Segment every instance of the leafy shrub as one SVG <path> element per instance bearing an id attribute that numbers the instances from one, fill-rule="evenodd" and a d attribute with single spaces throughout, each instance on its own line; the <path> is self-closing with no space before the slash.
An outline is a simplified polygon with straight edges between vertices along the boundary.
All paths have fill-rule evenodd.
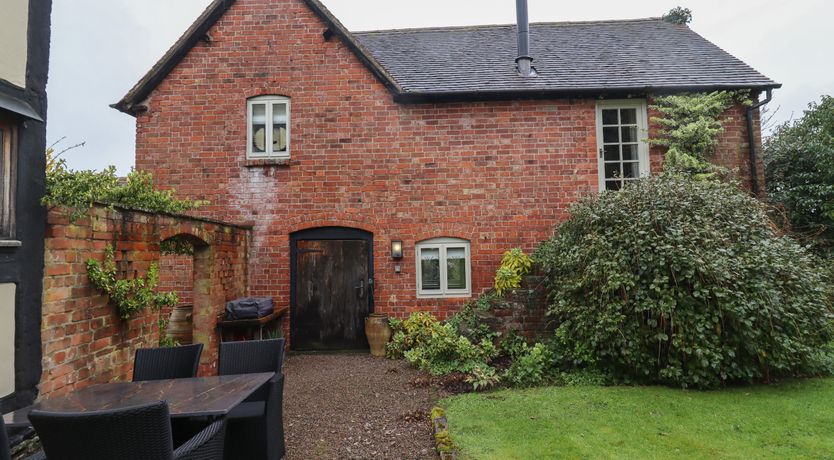
<path id="1" fill-rule="evenodd" d="M 115 167 L 111 166 L 101 171 L 76 171 L 65 168 L 64 160 L 60 160 L 47 171 L 46 180 L 46 194 L 41 202 L 47 206 L 65 206 L 71 211 L 70 218 L 74 221 L 82 216 L 96 203 L 133 208 L 154 212 L 180 213 L 197 208 L 206 202 L 181 200 L 175 198 L 173 190 L 156 190 L 150 173 L 131 171 L 123 182 L 117 175 Z"/>
<path id="2" fill-rule="evenodd" d="M 668 22 L 675 24 L 687 24 L 691 22 L 693 18 L 692 11 L 688 8 L 678 6 L 672 9 L 667 13 L 662 16 L 662 19 Z"/>
<path id="3" fill-rule="evenodd" d="M 387 354 L 389 358 L 396 359 L 404 357 L 405 352 L 414 348 L 423 346 L 429 342 L 436 331 L 440 330 L 441 324 L 432 314 L 425 312 L 414 312 L 405 321 L 393 320 L 388 321 L 393 333 L 391 342 L 387 345 Z"/>
<path id="4" fill-rule="evenodd" d="M 529 348 L 525 346 L 525 351 L 519 355 L 507 370 L 504 377 L 509 382 L 516 386 L 525 387 L 540 385 L 547 379 L 550 374 L 553 367 L 553 358 L 551 352 L 542 343 L 538 343 Z"/>
<path id="5" fill-rule="evenodd" d="M 637 181 L 619 192 L 603 193 L 585 200 L 573 208 L 571 218 L 558 227 L 556 235 L 541 246 L 535 257 L 549 275 L 551 311 L 559 325 L 556 333 L 557 353 L 574 365 L 605 371 L 619 380 L 648 383 L 659 382 L 685 386 L 712 387 L 727 381 L 751 381 L 815 371 L 815 352 L 832 340 L 832 301 L 831 284 L 813 256 L 789 238 L 776 235 L 761 204 L 730 185 L 714 181 L 698 181 L 667 174 Z"/>
<path id="6" fill-rule="evenodd" d="M 477 364 L 470 372 L 470 373 L 466 378 L 466 382 L 472 384 L 474 391 L 477 391 L 493 387 L 498 384 L 501 380 L 495 368 L 485 364 Z"/>
<path id="7" fill-rule="evenodd" d="M 802 118 L 793 122 L 787 122 L 777 127 L 771 136 L 765 140 L 763 148 L 767 191 L 770 199 L 783 206 L 793 230 L 803 236 L 822 253 L 834 258 L 834 98 L 824 95 L 819 103 L 811 103 Z"/>
<path id="8" fill-rule="evenodd" d="M 513 360 L 515 360 L 528 351 L 528 346 L 525 339 L 514 331 L 509 331 L 499 344 L 499 352 L 503 355 L 508 357 Z"/>
<path id="9" fill-rule="evenodd" d="M 532 259 L 519 248 L 516 248 L 504 253 L 501 264 L 496 273 L 494 287 L 495 285 L 495 292 L 500 296 L 506 291 L 520 287 L 523 276 L 529 273 L 533 263 Z"/>
<path id="10" fill-rule="evenodd" d="M 447 324 L 442 324 L 433 331 L 430 338 L 425 342 L 404 352 L 406 361 L 418 368 L 436 376 L 449 374 L 457 372 L 464 373 L 469 373 L 479 365 L 487 365 L 497 354 L 497 350 L 490 340 L 483 340 L 475 345 L 468 338 L 458 335 L 454 328 Z"/>

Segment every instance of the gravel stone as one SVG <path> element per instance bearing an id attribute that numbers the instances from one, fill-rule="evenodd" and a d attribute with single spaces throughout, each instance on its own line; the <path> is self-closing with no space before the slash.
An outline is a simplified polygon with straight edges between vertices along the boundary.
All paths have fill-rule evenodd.
<path id="1" fill-rule="evenodd" d="M 284 418 L 288 460 L 306 459 L 436 459 L 429 417 L 430 411 L 435 402 L 448 394 L 434 386 L 423 386 L 411 384 L 425 375 L 401 361 L 395 361 L 358 354 L 290 354 L 285 361 Z"/>

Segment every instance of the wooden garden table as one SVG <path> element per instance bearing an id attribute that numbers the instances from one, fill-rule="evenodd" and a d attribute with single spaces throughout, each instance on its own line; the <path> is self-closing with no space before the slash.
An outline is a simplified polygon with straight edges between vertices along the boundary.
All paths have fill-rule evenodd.
<path id="1" fill-rule="evenodd" d="M 274 373 L 262 373 L 136 382 L 121 382 L 89 386 L 73 392 L 64 396 L 47 399 L 3 416 L 7 427 L 26 427 L 31 425 L 28 418 L 29 413 L 34 409 L 56 412 L 85 412 L 118 409 L 165 400 L 168 404 L 171 418 L 207 417 L 214 418 L 223 417 L 273 377 Z"/>

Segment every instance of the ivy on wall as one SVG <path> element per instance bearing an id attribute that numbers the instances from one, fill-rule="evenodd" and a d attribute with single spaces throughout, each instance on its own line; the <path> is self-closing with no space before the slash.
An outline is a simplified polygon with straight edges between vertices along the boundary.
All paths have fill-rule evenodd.
<path id="1" fill-rule="evenodd" d="M 121 318 L 128 319 L 150 307 L 155 310 L 168 306 L 173 308 L 178 302 L 178 298 L 175 292 L 160 293 L 155 291 L 159 281 L 159 271 L 157 263 L 152 264 L 144 277 L 138 277 L 134 279 L 117 279 L 118 270 L 115 261 L 113 246 L 108 245 L 105 251 L 105 257 L 103 263 L 90 258 L 86 263 L 89 278 L 95 287 L 110 296 L 110 302 L 117 310 Z"/>
<path id="2" fill-rule="evenodd" d="M 70 220 L 76 220 L 84 215 L 96 203 L 142 210 L 177 214 L 198 208 L 208 203 L 204 201 L 181 200 L 175 197 L 175 190 L 156 190 L 151 173 L 133 170 L 124 178 L 117 177 L 115 166 L 110 166 L 101 171 L 89 170 L 76 171 L 67 168 L 63 159 L 55 160 L 52 153 L 47 151 L 49 165 L 46 175 L 46 194 L 42 200 L 42 204 L 52 207 L 63 206 L 70 210 Z"/>
<path id="3" fill-rule="evenodd" d="M 726 169 L 713 164 L 708 160 L 715 152 L 720 136 L 724 131 L 724 123 L 732 120 L 720 118 L 733 104 L 740 103 L 750 106 L 749 91 L 718 91 L 709 93 L 694 93 L 654 97 L 652 108 L 660 114 L 650 120 L 660 128 L 658 136 L 649 140 L 649 144 L 667 147 L 664 163 L 664 169 L 671 172 L 684 174 L 699 179 L 706 179 L 730 176 Z"/>

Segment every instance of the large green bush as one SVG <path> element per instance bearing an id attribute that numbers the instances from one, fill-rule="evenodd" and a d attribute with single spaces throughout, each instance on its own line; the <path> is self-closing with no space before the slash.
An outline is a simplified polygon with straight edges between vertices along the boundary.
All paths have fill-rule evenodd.
<path id="1" fill-rule="evenodd" d="M 540 247 L 535 257 L 549 275 L 552 302 L 551 311 L 559 323 L 556 335 L 557 356 L 575 366 L 601 370 L 621 381 L 711 387 L 727 382 L 750 381 L 817 371 L 819 349 L 832 339 L 832 300 L 829 282 L 818 266 L 819 261 L 792 240 L 776 234 L 761 205 L 731 185 L 713 181 L 699 181 L 667 174 L 636 182 L 620 192 L 609 192 L 587 199 L 575 206 L 569 219 L 557 228 L 557 234 Z"/>
<path id="2" fill-rule="evenodd" d="M 770 199 L 782 205 L 794 231 L 809 241 L 822 253 L 834 256 L 834 98 L 825 95 L 819 103 L 811 103 L 801 119 L 780 125 L 764 142 L 764 155 L 767 191 Z"/>

